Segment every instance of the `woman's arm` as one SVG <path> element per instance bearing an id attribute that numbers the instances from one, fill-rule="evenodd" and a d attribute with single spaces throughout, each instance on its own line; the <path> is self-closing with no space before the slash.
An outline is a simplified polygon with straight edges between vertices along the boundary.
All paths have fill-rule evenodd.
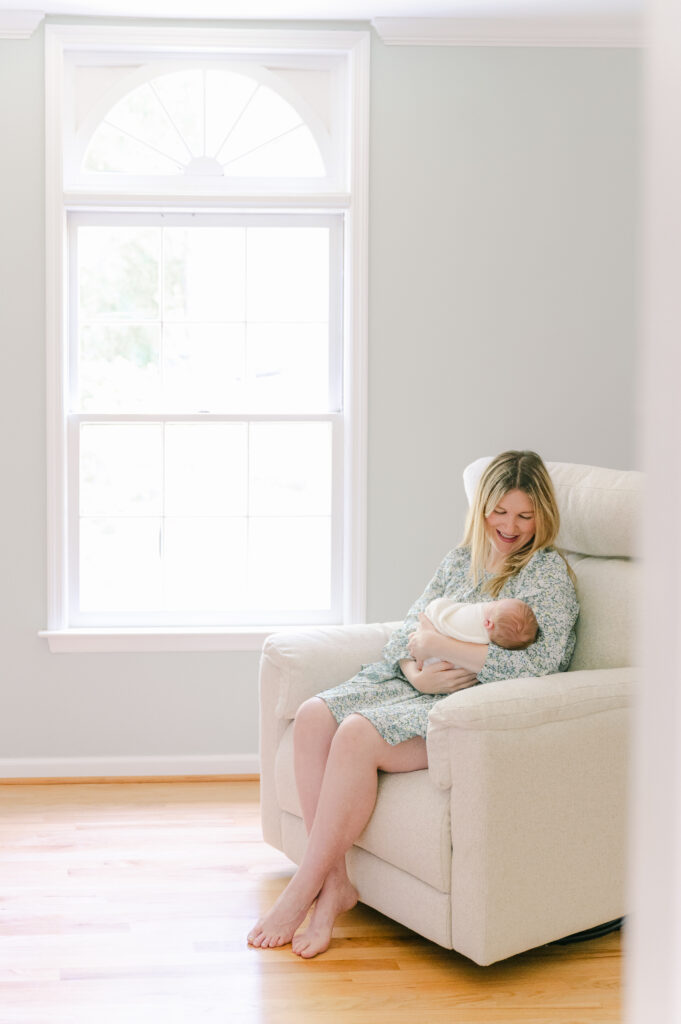
<path id="1" fill-rule="evenodd" d="M 418 661 L 423 661 L 427 658 L 436 657 L 455 665 L 477 675 L 482 670 L 486 660 L 489 648 L 489 644 L 479 644 L 461 641 L 438 632 L 424 613 L 418 616 L 419 624 L 415 632 L 411 634 L 408 644 L 409 653 Z"/>
<path id="2" fill-rule="evenodd" d="M 417 662 L 408 658 L 400 662 L 400 667 L 404 676 L 411 684 L 416 689 L 423 693 L 434 694 L 449 694 L 461 689 L 477 684 L 476 674 L 461 668 L 457 668 L 446 662 L 441 661 L 419 667 Z"/>
<path id="3" fill-rule="evenodd" d="M 557 552 L 545 549 L 536 553 L 534 557 L 518 575 L 513 589 L 503 596 L 513 596 L 526 602 L 534 611 L 539 627 L 537 639 L 524 650 L 508 650 L 490 643 L 488 656 L 478 679 L 481 683 L 527 676 L 537 677 L 567 670 L 575 643 L 575 625 L 579 610 L 574 586 L 569 576 L 565 562 Z"/>
<path id="4" fill-rule="evenodd" d="M 407 645 L 410 633 L 418 626 L 418 616 L 434 598 L 444 595 L 452 578 L 457 578 L 467 572 L 468 560 L 467 554 L 461 547 L 448 552 L 422 594 L 409 610 L 403 624 L 394 631 L 383 651 L 383 657 L 386 662 L 396 668 L 401 661 L 410 657 Z"/>

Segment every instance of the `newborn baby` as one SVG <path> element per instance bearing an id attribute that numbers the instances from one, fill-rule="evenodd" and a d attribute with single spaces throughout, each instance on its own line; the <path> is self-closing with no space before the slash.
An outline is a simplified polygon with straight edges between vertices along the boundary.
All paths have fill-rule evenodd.
<path id="1" fill-rule="evenodd" d="M 437 630 L 447 636 L 467 642 L 485 644 L 490 642 L 507 649 L 522 649 L 533 643 L 537 636 L 538 626 L 535 616 L 529 605 L 519 599 L 507 598 L 489 602 L 473 603 L 456 602 L 446 598 L 437 598 L 429 603 L 425 610 L 425 615 Z M 428 658 L 426 664 L 441 660 L 437 658 Z"/>

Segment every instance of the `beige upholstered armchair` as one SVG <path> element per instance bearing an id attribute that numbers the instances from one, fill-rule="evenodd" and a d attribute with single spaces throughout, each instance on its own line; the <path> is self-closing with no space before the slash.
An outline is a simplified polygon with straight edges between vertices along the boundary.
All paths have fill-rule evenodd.
<path id="1" fill-rule="evenodd" d="M 575 572 L 581 609 L 574 656 L 568 673 L 483 684 L 448 696 L 432 710 L 428 734 L 429 770 L 381 777 L 374 816 L 348 855 L 348 870 L 362 901 L 444 947 L 455 949 L 482 966 L 625 915 L 628 721 L 632 685 L 638 567 L 634 559 L 642 482 L 640 474 L 561 463 L 548 463 L 561 510 L 561 543 Z M 322 628 L 272 636 L 265 645 L 260 674 L 262 817 L 264 838 L 298 863 L 304 850 L 305 834 L 293 776 L 291 724 L 297 708 L 307 698 L 352 676 L 362 664 L 377 659 L 395 623 Z M 465 474 L 467 488 L 482 466 L 474 463 Z"/>

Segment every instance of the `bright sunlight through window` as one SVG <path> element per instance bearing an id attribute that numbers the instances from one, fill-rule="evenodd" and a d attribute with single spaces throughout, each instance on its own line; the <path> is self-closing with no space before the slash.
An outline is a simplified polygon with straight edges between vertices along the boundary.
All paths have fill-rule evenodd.
<path id="1" fill-rule="evenodd" d="M 156 224 L 86 223 L 74 216 L 71 240 L 79 296 L 73 341 L 77 349 L 72 439 L 78 474 L 72 489 L 78 492 L 78 605 L 81 615 L 200 612 L 212 619 L 219 613 L 307 613 L 331 611 L 333 415 L 329 371 L 334 361 L 329 312 L 332 230 L 328 226 L 274 223 L 235 226 L 216 220 L 208 227 L 196 216 L 189 226 L 172 226 L 165 217 Z"/>
<path id="2" fill-rule="evenodd" d="M 283 626 L 358 621 L 364 613 L 364 373 L 367 174 L 359 155 L 368 149 L 358 77 L 367 85 L 367 33 L 53 25 L 46 28 L 48 288 L 49 610 L 47 636 L 53 650 L 126 650 L 143 635 L 159 644 L 142 649 L 183 649 L 224 635 L 227 650 L 242 642 L 251 650 L 264 631 Z M 115 634 L 124 644 L 106 647 Z"/>

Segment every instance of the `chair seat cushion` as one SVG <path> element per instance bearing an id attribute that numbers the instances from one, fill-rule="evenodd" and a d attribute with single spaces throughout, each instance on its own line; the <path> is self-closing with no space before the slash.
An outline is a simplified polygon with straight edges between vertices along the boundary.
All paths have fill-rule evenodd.
<path id="1" fill-rule="evenodd" d="M 449 892 L 451 887 L 451 864 L 452 848 L 449 792 L 436 788 L 429 778 L 428 770 L 395 774 L 380 773 L 377 803 L 370 822 L 355 844 L 366 851 L 425 882 L 441 892 Z M 278 801 L 282 809 L 301 818 L 302 814 L 297 794 L 293 769 L 292 725 L 283 734 L 278 750 L 275 769 Z"/>

